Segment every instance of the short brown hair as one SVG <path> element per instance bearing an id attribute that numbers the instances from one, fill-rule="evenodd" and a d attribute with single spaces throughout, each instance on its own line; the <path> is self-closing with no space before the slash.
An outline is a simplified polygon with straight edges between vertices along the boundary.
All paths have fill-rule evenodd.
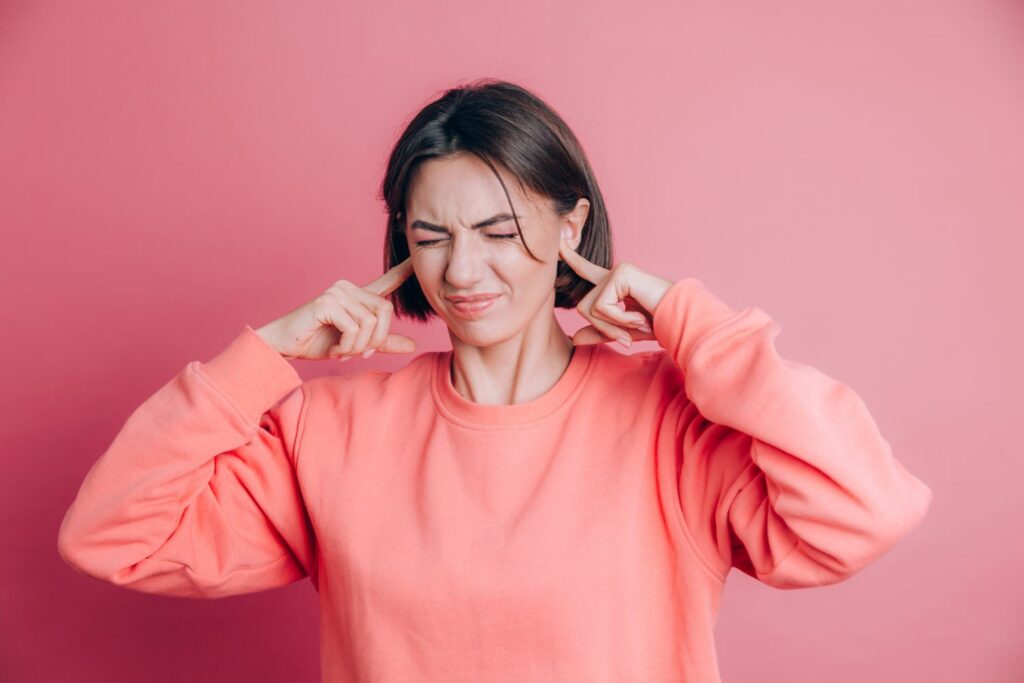
<path id="1" fill-rule="evenodd" d="M 389 211 L 384 254 L 385 272 L 410 256 L 405 231 L 405 209 L 410 180 L 416 167 L 426 159 L 446 157 L 461 152 L 475 154 L 494 171 L 512 207 L 511 195 L 495 167 L 496 163 L 508 171 L 523 186 L 551 199 L 555 209 L 561 216 L 571 211 L 582 196 L 591 202 L 577 252 L 591 262 L 609 269 L 613 261 L 609 221 L 603 198 L 588 160 L 575 135 L 553 109 L 525 88 L 503 80 L 487 78 L 449 89 L 418 112 L 406 128 L 391 151 L 379 195 Z M 390 296 L 396 316 L 426 322 L 435 314 L 415 277 L 410 277 Z M 593 286 L 561 261 L 557 265 L 555 308 L 574 308 Z M 517 218 L 516 226 L 527 252 L 536 257 L 526 244 Z"/>

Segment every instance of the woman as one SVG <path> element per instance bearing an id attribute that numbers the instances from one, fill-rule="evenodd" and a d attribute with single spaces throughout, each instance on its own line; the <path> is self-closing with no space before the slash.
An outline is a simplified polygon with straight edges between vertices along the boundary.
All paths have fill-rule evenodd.
<path id="1" fill-rule="evenodd" d="M 209 362 L 192 362 L 136 410 L 87 476 L 60 529 L 59 550 L 68 564 L 88 575 L 141 592 L 209 598 L 266 590 L 309 576 L 320 598 L 322 671 L 324 681 L 718 681 L 713 628 L 726 575 L 733 567 L 777 589 L 822 586 L 842 581 L 883 554 L 924 519 L 932 491 L 896 460 L 857 393 L 812 367 L 779 358 L 772 342 L 781 328 L 760 308 L 731 309 L 694 277 L 672 281 L 632 264 L 612 264 L 608 218 L 597 184 L 577 139 L 553 111 L 527 90 L 499 80 L 448 91 L 414 117 L 390 157 L 381 193 L 390 211 L 384 274 L 363 288 L 341 279 L 316 299 L 257 329 L 248 326 Z M 326 359 L 416 351 L 413 339 L 388 332 L 393 314 L 423 320 L 437 314 L 449 328 L 452 350 L 416 354 L 404 368 L 302 381 L 287 358 Z M 560 328 L 553 309 L 575 307 L 590 324 L 570 339 Z M 654 339 L 661 350 L 624 355 L 601 342 Z"/>

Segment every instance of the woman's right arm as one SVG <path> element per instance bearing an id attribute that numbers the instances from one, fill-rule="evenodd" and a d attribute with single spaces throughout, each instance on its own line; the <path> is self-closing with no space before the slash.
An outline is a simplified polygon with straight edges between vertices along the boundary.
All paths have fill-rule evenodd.
<path id="1" fill-rule="evenodd" d="M 107 450 L 90 469 L 60 526 L 57 549 L 65 562 L 83 574 L 136 591 L 194 598 L 215 598 L 270 589 L 310 576 L 317 586 L 316 541 L 296 478 L 295 466 L 302 435 L 308 390 L 291 364 L 248 325 L 242 333 L 208 363 L 193 361 L 132 413 Z"/>
<path id="2" fill-rule="evenodd" d="M 212 598 L 271 589 L 309 576 L 318 589 L 317 545 L 296 475 L 309 391 L 287 358 L 347 359 L 365 351 L 412 353 L 417 348 L 414 339 L 389 332 L 393 306 L 386 298 L 414 273 L 409 257 L 363 287 L 340 279 L 321 295 L 257 330 L 249 326 L 208 363 L 192 362 L 134 411 L 104 454 L 93 464 L 60 527 L 57 547 L 62 558 L 81 573 L 137 591 L 187 597 Z"/>

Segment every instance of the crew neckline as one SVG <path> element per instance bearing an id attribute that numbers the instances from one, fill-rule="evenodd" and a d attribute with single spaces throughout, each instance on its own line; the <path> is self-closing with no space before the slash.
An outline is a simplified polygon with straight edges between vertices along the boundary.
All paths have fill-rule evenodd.
<path id="1" fill-rule="evenodd" d="M 450 349 L 436 354 L 432 391 L 438 409 L 447 418 L 464 426 L 482 429 L 499 428 L 532 423 L 544 419 L 569 402 L 581 387 L 593 364 L 592 360 L 596 352 L 596 345 L 587 344 L 576 347 L 565 370 L 552 387 L 539 397 L 523 403 L 513 404 L 480 404 L 467 399 L 457 392 L 452 383 L 450 374 L 454 351 Z"/>

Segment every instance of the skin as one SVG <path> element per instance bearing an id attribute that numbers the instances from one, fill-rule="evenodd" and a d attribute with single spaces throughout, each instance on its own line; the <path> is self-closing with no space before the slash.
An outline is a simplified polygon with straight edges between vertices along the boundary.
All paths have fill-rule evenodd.
<path id="1" fill-rule="evenodd" d="M 407 199 L 406 238 L 415 275 L 429 303 L 447 325 L 453 349 L 452 384 L 459 394 L 474 402 L 484 404 L 516 404 L 537 398 L 551 388 L 567 367 L 575 344 L 561 328 L 554 314 L 554 282 L 562 237 L 576 246 L 591 204 L 583 198 L 567 216 L 558 216 L 548 198 L 523 193 L 514 177 L 500 169 L 525 237 L 539 262 L 526 252 L 512 219 L 476 230 L 469 226 L 498 214 L 511 213 L 504 191 L 488 166 L 472 154 L 459 154 L 423 162 L 418 168 Z M 483 316 L 473 321 L 460 317 L 446 296 L 497 292 L 500 296 Z M 418 219 L 449 228 L 450 233 L 440 233 L 410 225 Z"/>
<path id="2" fill-rule="evenodd" d="M 478 404 L 514 404 L 530 401 L 546 393 L 565 372 L 576 344 L 601 343 L 623 336 L 626 340 L 650 338 L 651 316 L 645 311 L 652 311 L 672 283 L 625 263 L 610 270 L 587 261 L 575 253 L 591 203 L 583 197 L 567 215 L 557 215 L 550 199 L 522 189 L 511 175 L 499 168 L 528 244 L 539 261 L 526 252 L 512 218 L 475 230 L 474 223 L 511 211 L 505 193 L 489 167 L 474 155 L 462 153 L 422 162 L 412 180 L 406 206 L 406 232 L 412 268 L 429 303 L 447 325 L 453 349 L 451 381 L 458 394 Z M 562 330 L 554 314 L 556 266 L 564 259 L 576 272 L 596 285 L 577 309 L 592 323 L 571 338 Z M 470 319 L 460 316 L 447 296 L 496 293 L 501 295 L 480 318 Z M 417 219 L 446 228 L 442 233 L 413 225 Z M 636 328 L 646 323 L 647 331 Z"/>

